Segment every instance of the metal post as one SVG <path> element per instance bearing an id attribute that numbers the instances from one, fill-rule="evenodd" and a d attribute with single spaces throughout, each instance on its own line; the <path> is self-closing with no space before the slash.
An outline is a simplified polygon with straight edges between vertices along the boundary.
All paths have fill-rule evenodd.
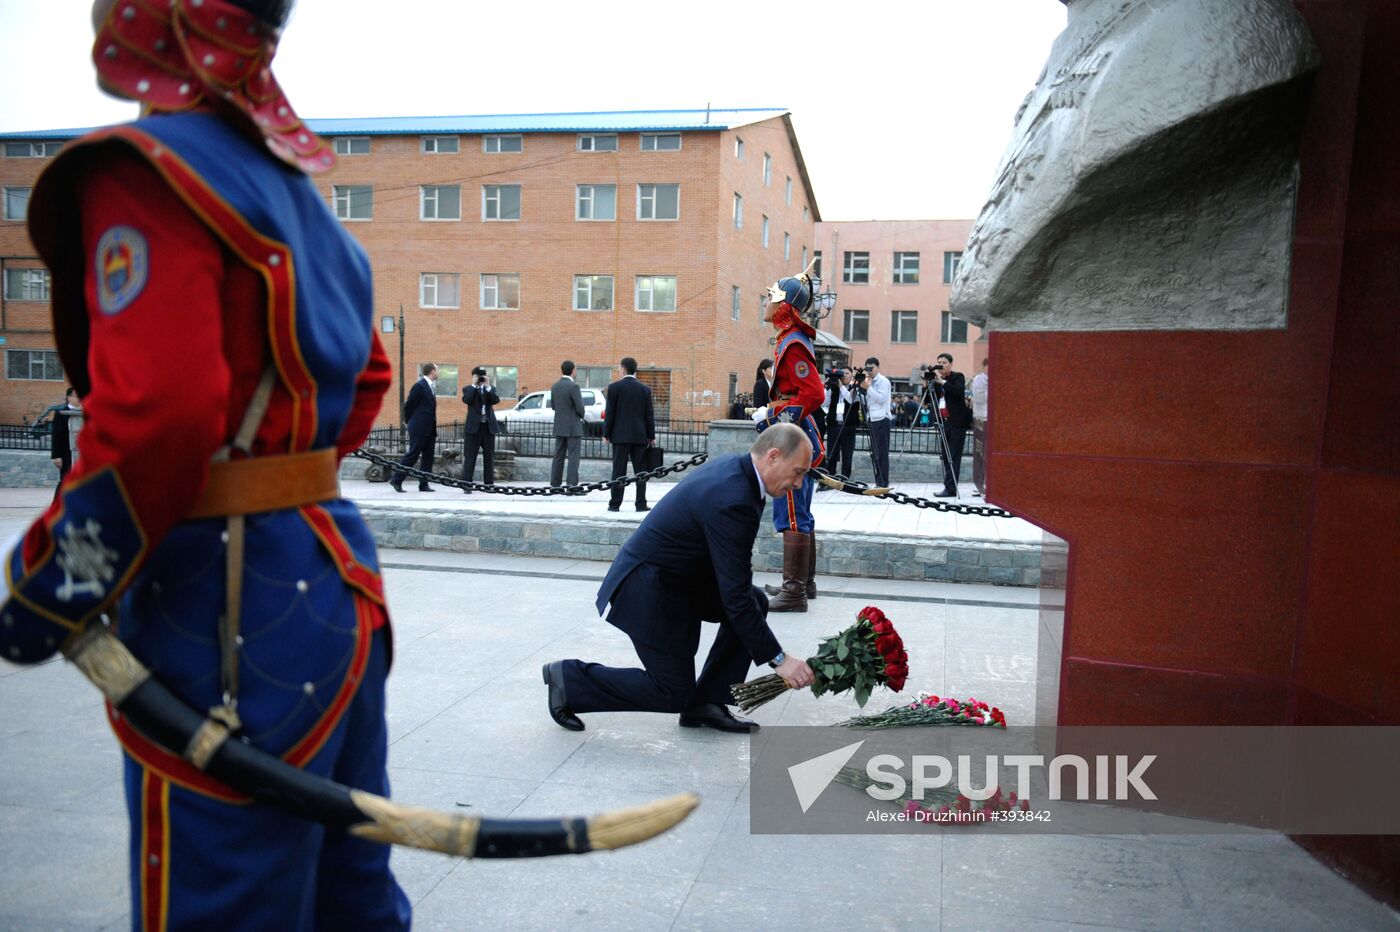
<path id="1" fill-rule="evenodd" d="M 405 402 L 405 326 L 403 306 L 400 303 L 398 322 L 399 350 L 399 403 L 401 443 L 405 452 L 408 447 L 406 424 L 403 418 L 403 414 Z"/>

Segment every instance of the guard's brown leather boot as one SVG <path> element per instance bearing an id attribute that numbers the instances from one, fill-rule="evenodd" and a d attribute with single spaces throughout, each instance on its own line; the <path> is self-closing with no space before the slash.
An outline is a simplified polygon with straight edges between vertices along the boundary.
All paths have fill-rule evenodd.
<path id="1" fill-rule="evenodd" d="M 768 608 L 769 612 L 807 612 L 806 588 L 805 584 L 811 540 L 810 536 L 800 531 L 785 531 L 784 536 L 783 582 L 771 599 Z"/>

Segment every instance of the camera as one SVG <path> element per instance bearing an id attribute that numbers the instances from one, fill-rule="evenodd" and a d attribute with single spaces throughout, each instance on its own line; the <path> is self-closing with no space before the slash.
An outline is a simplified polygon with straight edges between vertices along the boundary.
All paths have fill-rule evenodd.
<path id="1" fill-rule="evenodd" d="M 936 365 L 923 364 L 919 367 L 922 380 L 926 382 L 931 382 L 936 378 L 937 374 L 942 372 L 944 365 L 940 363 Z"/>
<path id="2" fill-rule="evenodd" d="M 484 367 L 477 366 L 472 369 L 472 374 L 475 378 L 474 380 L 476 384 L 481 384 L 485 383 L 487 379 L 487 375 Z"/>
<path id="3" fill-rule="evenodd" d="M 858 368 L 853 371 L 853 378 L 856 383 L 859 384 L 863 383 L 867 378 L 867 374 L 865 370 L 860 368 Z"/>
<path id="4" fill-rule="evenodd" d="M 824 374 L 824 380 L 828 389 L 838 387 L 846 371 L 843 367 L 837 366 L 832 366 L 827 369 Z"/>

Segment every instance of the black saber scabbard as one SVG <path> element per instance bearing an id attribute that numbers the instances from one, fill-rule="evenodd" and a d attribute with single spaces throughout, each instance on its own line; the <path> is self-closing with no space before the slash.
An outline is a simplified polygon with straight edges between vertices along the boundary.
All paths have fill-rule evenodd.
<path id="1" fill-rule="evenodd" d="M 529 820 L 494 819 L 407 806 L 302 770 L 232 734 L 222 722 L 196 712 L 156 679 L 104 625 L 95 624 L 67 639 L 62 654 L 100 689 L 117 710 L 143 734 L 236 791 L 295 815 L 372 841 L 409 846 L 464 857 L 505 858 L 577 854 L 622 847 L 651 838 L 681 822 L 700 801 L 690 792 L 591 817 Z"/>

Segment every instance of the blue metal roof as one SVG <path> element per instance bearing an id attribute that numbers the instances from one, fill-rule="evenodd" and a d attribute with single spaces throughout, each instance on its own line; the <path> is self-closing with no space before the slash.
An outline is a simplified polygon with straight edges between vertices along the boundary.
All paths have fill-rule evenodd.
<path id="1" fill-rule="evenodd" d="M 786 108 L 738 108 L 733 109 L 650 110 L 642 111 L 599 111 L 595 112 L 358 118 L 306 119 L 306 124 L 320 135 L 388 135 L 434 133 L 458 133 L 462 134 L 556 132 L 720 131 L 779 117 L 789 112 Z M 96 127 L 0 133 L 0 140 L 77 138 Z"/>

